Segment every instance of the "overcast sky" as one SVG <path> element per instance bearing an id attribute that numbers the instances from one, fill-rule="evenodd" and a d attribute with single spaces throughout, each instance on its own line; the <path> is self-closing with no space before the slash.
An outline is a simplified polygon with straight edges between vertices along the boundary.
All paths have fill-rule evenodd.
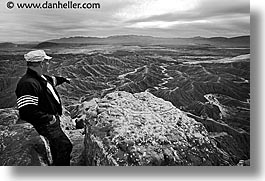
<path id="1" fill-rule="evenodd" d="M 206 37 L 221 36 L 230 37 L 250 34 L 250 4 L 249 0 L 74 0 L 71 2 L 81 3 L 85 2 L 90 3 L 96 2 L 100 3 L 100 9 L 18 9 L 16 6 L 10 10 L 5 6 L 9 0 L 0 0 L 0 42 L 7 41 L 40 41 L 57 38 L 75 36 L 94 36 L 103 37 L 115 35 L 133 34 L 140 35 L 147 35 L 163 37 L 187 37 L 202 36 Z M 38 2 L 42 3 L 47 0 L 12 0 L 15 4 L 18 2 Z M 47 2 L 56 2 L 59 0 L 50 0 Z M 61 0 L 61 2 L 66 2 L 69 0 Z"/>

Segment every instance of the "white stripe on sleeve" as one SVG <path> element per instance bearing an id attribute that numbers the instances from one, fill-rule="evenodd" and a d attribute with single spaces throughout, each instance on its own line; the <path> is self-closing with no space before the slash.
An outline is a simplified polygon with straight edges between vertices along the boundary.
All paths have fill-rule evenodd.
<path id="1" fill-rule="evenodd" d="M 33 96 L 29 95 L 25 95 L 20 97 L 17 99 L 17 102 L 18 108 L 21 108 L 27 105 L 38 105 L 38 97 Z"/>
<path id="2" fill-rule="evenodd" d="M 38 102 L 38 98 L 33 98 L 25 97 L 21 99 L 18 99 L 17 102 L 18 104 L 27 100 L 30 101 L 34 101 Z"/>

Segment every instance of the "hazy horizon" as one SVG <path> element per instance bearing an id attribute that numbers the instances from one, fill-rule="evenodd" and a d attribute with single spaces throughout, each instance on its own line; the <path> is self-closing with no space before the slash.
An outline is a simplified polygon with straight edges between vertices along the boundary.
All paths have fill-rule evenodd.
<path id="1" fill-rule="evenodd" d="M 250 35 L 250 0 L 233 0 L 235 1 L 225 0 L 221 1 L 215 0 L 150 0 L 146 1 L 140 0 L 118 0 L 114 1 L 104 0 L 100 0 L 94 1 L 100 4 L 100 8 L 94 9 L 20 9 L 15 6 L 10 9 L 6 7 L 9 0 L 2 0 L 0 3 L 0 19 L 1 23 L 0 28 L 0 42 L 41 41 L 66 37 L 80 36 L 91 37 L 106 37 L 116 35 L 138 35 L 169 38 L 187 38 L 199 36 L 204 37 L 232 37 Z M 19 0 L 14 3 L 44 3 L 47 0 Z M 89 3 L 89 0 L 75 0 L 72 2 Z M 59 0 L 50 0 L 46 2 L 56 2 Z M 65 4 L 68 0 L 59 1 Z"/>
<path id="2" fill-rule="evenodd" d="M 50 39 L 43 40 L 27 41 L 22 40 L 14 41 L 0 41 L 0 43 L 12 43 L 16 44 L 17 42 L 17 44 L 22 43 L 26 43 L 29 42 L 27 43 L 37 42 L 35 43 L 48 42 L 50 40 L 60 39 L 67 38 L 75 38 L 79 37 L 86 38 L 105 38 L 119 36 L 144 36 L 148 37 L 148 35 L 138 35 L 128 34 L 124 34 L 120 35 L 116 34 L 117 35 L 104 36 L 100 37 L 102 36 L 88 36 L 76 35 L 68 37 L 61 37 Z M 155 36 L 151 36 L 149 37 L 158 38 L 185 38 L 183 39 L 188 38 L 186 39 L 190 38 L 194 38 L 198 37 L 205 38 L 215 38 L 219 37 L 224 38 L 233 38 L 237 37 L 250 36 L 250 34 L 244 34 L 246 35 L 241 35 L 228 37 L 222 36 L 206 37 L 201 36 L 185 37 L 163 37 Z"/>

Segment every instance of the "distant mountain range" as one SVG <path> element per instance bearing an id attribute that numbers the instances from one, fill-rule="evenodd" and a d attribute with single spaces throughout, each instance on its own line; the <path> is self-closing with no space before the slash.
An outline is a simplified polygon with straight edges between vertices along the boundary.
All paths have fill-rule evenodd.
<path id="1" fill-rule="evenodd" d="M 17 47 L 17 45 L 13 43 L 9 42 L 2 42 L 4 43 L 0 43 L 0 48 L 12 48 Z"/>
<path id="2" fill-rule="evenodd" d="M 113 45 L 117 44 L 126 45 L 184 45 L 200 45 L 204 46 L 225 47 L 239 47 L 250 48 L 250 35 L 245 36 L 241 36 L 229 38 L 225 37 L 214 37 L 208 38 L 197 36 L 199 37 L 187 38 L 165 38 L 148 36 L 130 35 L 118 35 L 116 36 L 110 36 L 105 38 L 93 37 L 86 37 L 80 36 L 48 40 L 37 44 L 36 41 L 34 44 L 30 43 L 30 44 L 34 45 L 34 48 L 41 48 L 58 47 L 73 46 L 80 45 L 78 46 L 87 45 Z M 4 47 L 10 48 L 22 45 L 6 42 L 4 43 L 0 43 L 0 48 L 6 48 Z"/>

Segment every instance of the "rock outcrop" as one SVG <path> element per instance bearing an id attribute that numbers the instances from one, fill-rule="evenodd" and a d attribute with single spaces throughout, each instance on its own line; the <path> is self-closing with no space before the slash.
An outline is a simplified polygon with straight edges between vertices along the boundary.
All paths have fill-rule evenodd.
<path id="1" fill-rule="evenodd" d="M 23 121 L 19 119 L 18 112 L 17 108 L 8 108 L 4 109 L 0 109 L 0 166 L 46 166 L 50 165 L 49 155 L 48 153 L 47 146 L 45 146 L 44 141 L 32 126 L 32 125 Z M 71 165 L 84 165 L 82 154 L 84 149 L 84 137 L 82 130 L 74 130 L 75 125 L 72 122 L 69 112 L 64 109 L 63 114 L 61 118 L 61 126 L 67 135 L 73 143 L 73 149 L 71 157 Z"/>
<path id="2" fill-rule="evenodd" d="M 106 95 L 103 99 L 94 99 L 88 102 L 83 102 L 83 111 L 86 115 L 85 120 L 85 160 L 87 165 L 93 165 L 97 166 L 102 165 L 125 166 L 170 165 L 227 165 L 236 165 L 239 160 L 234 161 L 232 153 L 220 148 L 214 137 L 210 135 L 202 123 L 196 121 L 185 113 L 175 107 L 169 102 L 155 96 L 148 92 L 137 93 L 133 94 L 121 91 L 117 91 Z M 224 136 L 229 134 L 223 133 Z"/>
<path id="3" fill-rule="evenodd" d="M 48 158 L 46 153 L 46 149 L 43 142 L 38 134 L 34 128 L 28 123 L 23 122 L 18 120 L 18 111 L 13 108 L 9 108 L 5 109 L 1 109 L 0 112 L 0 165 L 5 166 L 43 166 L 48 165 Z"/>
<path id="4" fill-rule="evenodd" d="M 156 166 L 187 165 L 236 165 L 245 166 L 250 165 L 250 135 L 243 130 L 237 130 L 222 122 L 219 122 L 209 117 L 203 118 L 181 110 L 173 106 L 173 104 L 155 96 L 147 91 L 145 92 L 132 94 L 124 91 L 118 91 L 107 94 L 103 99 L 95 98 L 89 101 L 85 101 L 76 107 L 74 119 L 71 118 L 70 113 L 64 108 L 61 120 L 61 126 L 72 142 L 74 147 L 72 153 L 71 166 L 90 165 L 137 166 L 158 165 Z M 0 109 L 0 165 L 19 166 L 46 166 L 50 165 L 47 149 L 42 139 L 31 125 L 19 119 L 17 108 L 7 108 L 5 109 Z M 76 129 L 76 123 L 84 124 L 85 129 Z"/>

